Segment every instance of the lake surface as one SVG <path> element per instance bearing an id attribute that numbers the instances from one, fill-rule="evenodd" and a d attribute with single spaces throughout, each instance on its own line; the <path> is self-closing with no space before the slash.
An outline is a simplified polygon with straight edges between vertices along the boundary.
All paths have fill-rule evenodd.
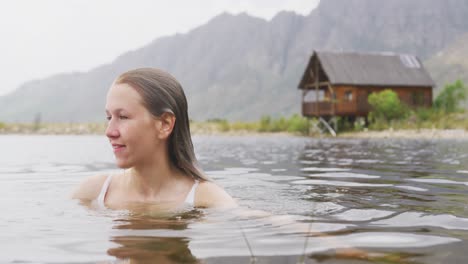
<path id="1" fill-rule="evenodd" d="M 86 206 L 68 198 L 74 187 L 85 177 L 98 173 L 117 170 L 113 162 L 113 154 L 104 136 L 31 136 L 1 135 L 0 140 L 0 209 L 0 263 L 252 263 L 366 263 L 465 263 L 468 253 L 468 141 L 446 140 L 406 140 L 318 139 L 282 136 L 195 136 L 194 143 L 199 160 L 204 170 L 238 200 L 241 209 L 225 211 L 201 209 L 190 209 L 173 212 L 159 212 L 115 211 Z M 357 249 L 367 253 L 354 255 L 336 250 L 345 248 Z"/>

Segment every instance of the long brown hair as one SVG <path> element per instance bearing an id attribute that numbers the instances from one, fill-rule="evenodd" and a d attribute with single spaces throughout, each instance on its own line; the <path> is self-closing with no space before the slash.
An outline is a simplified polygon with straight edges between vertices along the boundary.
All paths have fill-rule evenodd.
<path id="1" fill-rule="evenodd" d="M 188 107 L 186 97 L 180 83 L 170 74 L 159 69 L 151 68 L 140 68 L 125 72 L 116 79 L 115 83 L 124 83 L 133 87 L 140 95 L 143 99 L 143 105 L 153 116 L 158 117 L 167 112 L 175 115 L 176 121 L 172 132 L 169 138 L 168 147 L 169 155 L 171 163 L 185 174 L 201 180 L 210 180 L 198 167 L 191 138 L 188 114 Z"/>

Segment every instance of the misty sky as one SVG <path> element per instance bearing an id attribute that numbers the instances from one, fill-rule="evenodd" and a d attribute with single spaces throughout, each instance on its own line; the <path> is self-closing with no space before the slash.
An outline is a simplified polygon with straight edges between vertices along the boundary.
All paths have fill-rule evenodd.
<path id="1" fill-rule="evenodd" d="M 136 49 L 161 36 L 183 33 L 203 24 L 213 17 L 223 12 L 237 13 L 246 12 L 252 15 L 269 19 L 283 9 L 306 15 L 318 4 L 318 0 L 174 0 L 167 1 L 151 0 L 13 0 L 11 1 L 2 1 L 0 5 L 0 67 L 2 74 L 0 74 L 0 95 L 10 92 L 26 81 L 45 78 L 56 73 L 89 70 L 101 64 L 110 63 L 119 55 L 127 51 Z"/>

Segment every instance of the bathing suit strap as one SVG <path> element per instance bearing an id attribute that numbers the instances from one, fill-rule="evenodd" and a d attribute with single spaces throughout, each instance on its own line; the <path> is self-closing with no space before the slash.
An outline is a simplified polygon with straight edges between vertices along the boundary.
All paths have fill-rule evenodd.
<path id="1" fill-rule="evenodd" d="M 111 181 L 112 175 L 111 173 L 107 178 L 102 187 L 99 195 L 97 198 L 97 202 L 99 206 L 105 207 L 105 199 L 108 189 L 109 186 Z"/>
<path id="2" fill-rule="evenodd" d="M 195 182 L 192 187 L 185 200 L 184 203 L 188 204 L 193 206 L 195 201 L 195 192 L 197 187 L 199 183 L 198 179 L 197 181 L 196 179 Z"/>

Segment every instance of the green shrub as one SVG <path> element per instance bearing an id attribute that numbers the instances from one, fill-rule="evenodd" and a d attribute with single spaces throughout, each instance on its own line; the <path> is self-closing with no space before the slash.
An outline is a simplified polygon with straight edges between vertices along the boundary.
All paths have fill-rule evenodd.
<path id="1" fill-rule="evenodd" d="M 419 108 L 415 110 L 415 114 L 419 122 L 420 121 L 426 121 L 433 120 L 433 118 L 438 114 L 436 113 L 435 113 L 434 109 L 428 108 Z"/>
<path id="2" fill-rule="evenodd" d="M 402 103 L 395 92 L 389 89 L 376 93 L 372 93 L 368 98 L 368 103 L 372 106 L 372 110 L 369 115 L 369 119 L 374 121 L 379 120 L 383 120 L 387 122 L 394 120 L 403 119 L 408 115 L 409 111 L 407 106 Z"/>
<path id="3" fill-rule="evenodd" d="M 230 129 L 230 125 L 227 120 L 220 120 L 215 122 L 217 123 L 220 130 L 220 131 L 225 132 L 229 131 Z"/>
<path id="4" fill-rule="evenodd" d="M 270 125 L 270 132 L 276 132 L 287 131 L 288 127 L 288 120 L 287 120 L 283 117 L 278 118 L 280 119 L 274 120 L 272 121 Z"/>
<path id="5" fill-rule="evenodd" d="M 295 132 L 303 134 L 307 134 L 309 131 L 309 121 L 307 118 L 299 116 L 298 114 L 294 114 L 289 120 L 289 123 L 287 131 L 290 132 Z"/>
<path id="6" fill-rule="evenodd" d="M 273 119 L 269 116 L 263 116 L 260 120 L 260 122 L 256 124 L 252 124 L 251 128 L 256 130 L 260 132 L 286 132 L 306 134 L 309 132 L 309 123 L 308 119 L 297 114 L 295 114 L 289 118 L 281 117 L 277 119 Z"/>
<path id="7" fill-rule="evenodd" d="M 437 97 L 434 102 L 434 108 L 441 111 L 448 113 L 452 113 L 460 110 L 459 105 L 462 102 L 466 99 L 466 88 L 461 80 L 457 80 L 456 82 L 451 84 L 447 84 Z"/>
<path id="8" fill-rule="evenodd" d="M 269 116 L 262 116 L 260 120 L 260 122 L 258 130 L 260 132 L 266 132 L 270 131 L 271 119 L 271 117 Z"/>
<path id="9" fill-rule="evenodd" d="M 235 122 L 230 124 L 230 128 L 231 130 L 240 131 L 240 130 L 247 131 L 258 131 L 258 123 L 248 122 Z"/>
<path id="10" fill-rule="evenodd" d="M 211 123 L 220 123 L 227 122 L 227 120 L 226 119 L 218 118 L 210 118 L 212 119 L 207 119 L 206 122 Z"/>
<path id="11" fill-rule="evenodd" d="M 389 123 L 386 121 L 382 119 L 376 119 L 371 123 L 370 122 L 369 127 L 372 131 L 373 130 L 379 131 L 384 130 L 389 128 Z"/>

